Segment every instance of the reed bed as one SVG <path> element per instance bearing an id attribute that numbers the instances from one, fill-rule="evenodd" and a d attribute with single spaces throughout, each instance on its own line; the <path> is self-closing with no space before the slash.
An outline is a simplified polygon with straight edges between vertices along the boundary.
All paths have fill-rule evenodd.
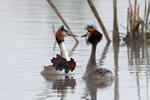
<path id="1" fill-rule="evenodd" d="M 144 15 L 145 29 L 146 32 L 150 32 L 150 0 L 149 1 L 145 0 L 145 4 Z"/>
<path id="2" fill-rule="evenodd" d="M 134 3 L 134 7 L 131 3 L 131 0 L 129 0 L 129 7 L 127 11 L 127 34 L 125 38 L 123 40 L 127 42 L 137 40 L 141 42 L 142 41 L 148 40 L 146 39 L 148 38 L 147 33 L 148 19 L 150 11 L 150 0 L 148 5 L 147 7 L 145 3 L 145 15 L 144 20 L 139 16 L 139 12 L 140 6 L 138 4 L 138 0 L 135 0 Z M 146 3 L 146 0 L 145 1 Z"/>
<path id="3" fill-rule="evenodd" d="M 126 42 L 128 42 L 136 40 L 141 42 L 142 41 L 148 40 L 150 41 L 150 9 L 150 0 L 149 1 L 145 0 L 144 18 L 142 19 L 139 15 L 140 6 L 138 4 L 138 0 L 134 0 L 134 6 L 131 2 L 131 0 L 129 0 L 129 6 L 127 12 L 127 26 L 126 24 L 127 35 L 122 39 Z M 119 42 L 120 40 L 120 35 L 118 23 L 117 8 L 117 0 L 113 0 L 113 41 L 115 42 Z M 95 6 L 92 0 L 87 0 L 88 4 L 92 11 L 99 24 L 99 25 L 103 32 L 105 36 L 107 41 L 110 42 L 111 42 L 111 38 L 110 40 L 109 35 L 106 28 L 105 27 L 101 18 L 97 11 Z M 56 7 L 53 3 L 52 0 L 47 0 L 50 5 L 62 22 L 67 28 L 72 35 L 73 33 L 69 26 L 61 15 L 60 13 Z M 78 45 L 78 41 L 77 39 L 74 35 L 73 37 Z"/>

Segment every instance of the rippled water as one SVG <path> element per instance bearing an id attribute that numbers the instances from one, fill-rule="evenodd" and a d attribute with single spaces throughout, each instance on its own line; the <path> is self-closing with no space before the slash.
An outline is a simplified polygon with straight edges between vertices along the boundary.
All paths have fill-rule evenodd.
<path id="1" fill-rule="evenodd" d="M 118 46 L 112 44 L 106 44 L 105 37 L 99 44 L 97 50 L 97 63 L 103 67 L 107 68 L 113 71 L 114 76 L 115 74 L 115 79 L 114 83 L 110 86 L 106 87 L 100 87 L 94 86 L 88 83 L 81 79 L 81 78 L 84 73 L 85 69 L 89 56 L 91 48 L 85 44 L 85 40 L 80 38 L 79 39 L 79 44 L 75 50 L 69 53 L 71 57 L 75 59 L 77 63 L 77 67 L 73 74 L 69 74 L 68 76 L 62 75 L 48 77 L 44 77 L 40 75 L 40 71 L 43 69 L 43 65 L 50 65 L 50 59 L 60 52 L 57 44 L 55 50 L 53 45 L 55 41 L 54 36 L 52 30 L 52 24 L 54 24 L 56 29 L 62 24 L 61 22 L 54 12 L 45 0 L 6 0 L 1 2 L 0 7 L 0 74 L 0 99 L 3 100 L 60 100 L 82 100 L 80 99 L 87 100 L 94 99 L 101 100 L 150 100 L 149 93 L 150 95 L 150 65 L 149 67 L 150 59 L 150 46 L 137 46 L 139 45 L 128 46 L 122 43 Z M 94 24 L 100 29 L 97 22 L 92 13 L 86 1 L 87 0 L 53 0 L 55 4 L 71 27 L 72 31 L 76 34 L 80 35 L 84 33 L 84 26 L 88 24 Z M 112 1 L 108 0 L 94 0 L 99 13 L 102 18 L 105 25 L 109 32 L 111 37 L 111 33 L 113 24 L 112 15 L 113 17 L 112 5 Z M 126 13 L 128 5 L 128 0 L 118 0 L 118 10 L 119 24 L 126 25 Z M 65 43 L 68 51 L 71 51 L 75 43 L 73 39 L 67 36 Z M 139 0 L 139 4 L 144 5 L 144 0 Z M 143 8 L 141 5 L 141 16 L 143 16 Z M 125 32 L 124 28 L 120 27 L 120 31 Z"/>

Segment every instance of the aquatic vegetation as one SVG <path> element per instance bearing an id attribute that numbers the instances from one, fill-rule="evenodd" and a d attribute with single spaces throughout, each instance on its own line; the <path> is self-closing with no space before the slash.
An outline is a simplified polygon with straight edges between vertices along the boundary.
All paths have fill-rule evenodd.
<path id="1" fill-rule="evenodd" d="M 145 4 L 144 15 L 144 20 L 145 32 L 149 32 L 148 31 L 150 32 L 150 17 L 149 19 L 150 15 L 150 0 L 149 1 L 145 0 Z"/>
<path id="2" fill-rule="evenodd" d="M 146 0 L 145 1 L 145 8 L 144 19 L 143 19 L 139 16 L 139 12 L 140 6 L 138 4 L 137 0 L 135 0 L 134 5 L 134 10 L 132 7 L 131 0 L 129 0 L 129 7 L 127 13 L 127 34 L 125 38 L 124 37 L 124 41 L 127 41 L 125 42 L 134 40 L 145 41 L 147 39 L 147 35 L 145 34 L 147 34 L 149 17 L 150 9 L 149 10 L 150 6 L 150 0 L 148 5 L 147 6 Z"/>

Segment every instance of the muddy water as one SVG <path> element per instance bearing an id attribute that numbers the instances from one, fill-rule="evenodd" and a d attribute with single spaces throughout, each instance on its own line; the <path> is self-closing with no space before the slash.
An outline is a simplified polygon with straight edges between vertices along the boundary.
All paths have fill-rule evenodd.
<path id="1" fill-rule="evenodd" d="M 65 43 L 68 51 L 71 57 L 75 59 L 77 63 L 77 67 L 74 73 L 67 75 L 69 76 L 61 75 L 48 77 L 44 77 L 40 75 L 40 71 L 43 69 L 43 65 L 50 65 L 50 59 L 60 52 L 57 44 L 55 50 L 53 45 L 55 41 L 54 36 L 52 30 L 52 24 L 54 24 L 56 29 L 61 25 L 61 22 L 45 0 L 6 0 L 0 2 L 0 99 L 3 100 L 60 100 L 91 100 L 89 99 L 98 100 L 150 100 L 150 65 L 149 67 L 150 59 L 150 46 L 132 45 L 128 46 L 122 43 L 118 46 L 112 43 L 107 45 L 105 38 L 99 44 L 97 50 L 97 63 L 102 67 L 107 68 L 111 70 L 115 76 L 115 79 L 113 84 L 109 86 L 94 86 L 88 83 L 81 79 L 81 78 L 84 73 L 85 69 L 90 53 L 91 47 L 86 45 L 84 39 L 79 38 L 79 44 L 75 50 L 71 51 L 75 43 L 71 37 L 67 37 Z M 80 35 L 84 34 L 84 26 L 88 24 L 95 24 L 98 28 L 101 31 L 86 1 L 87 0 L 53 0 L 56 5 L 60 11 L 71 27 L 74 33 Z M 111 34 L 113 22 L 112 17 L 113 13 L 112 8 L 112 1 L 108 0 L 94 0 L 97 8 L 109 32 L 110 36 L 112 36 Z M 118 10 L 119 24 L 126 25 L 126 13 L 128 5 L 127 0 L 118 0 Z M 140 5 L 144 4 L 144 0 L 139 0 Z M 119 31 L 126 32 L 126 30 L 121 27 Z M 143 16 L 143 12 L 141 8 L 141 16 Z"/>

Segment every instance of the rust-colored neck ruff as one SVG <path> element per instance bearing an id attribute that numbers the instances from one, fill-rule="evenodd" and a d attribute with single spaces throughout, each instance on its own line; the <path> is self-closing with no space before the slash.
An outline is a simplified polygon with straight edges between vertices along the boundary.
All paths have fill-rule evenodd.
<path id="1" fill-rule="evenodd" d="M 61 29 L 58 29 L 57 33 L 56 31 L 56 38 L 61 41 L 64 41 L 64 35 L 62 30 Z"/>

